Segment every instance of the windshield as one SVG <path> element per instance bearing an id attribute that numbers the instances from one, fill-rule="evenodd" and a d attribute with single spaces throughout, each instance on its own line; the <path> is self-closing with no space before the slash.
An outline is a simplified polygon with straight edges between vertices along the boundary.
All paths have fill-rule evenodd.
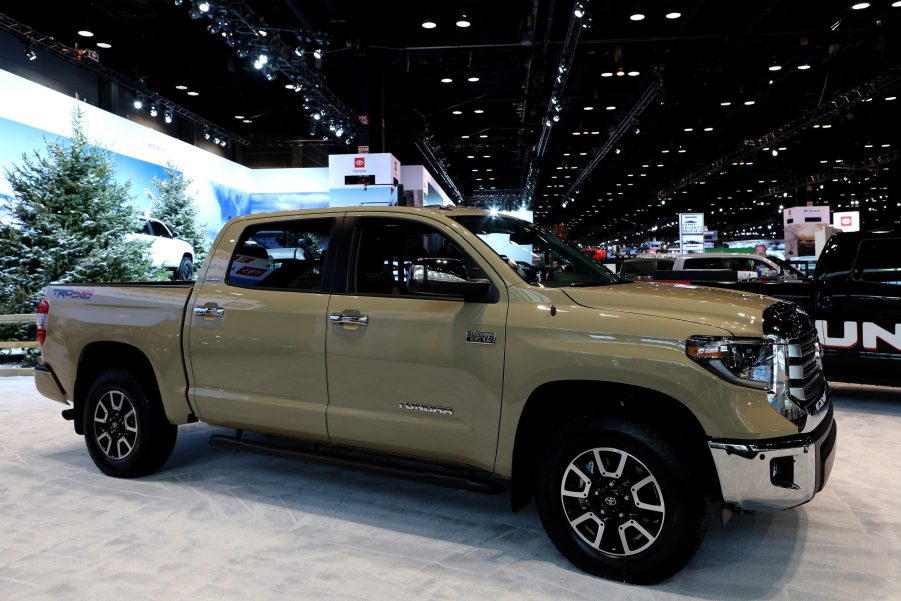
<path id="1" fill-rule="evenodd" d="M 463 215 L 451 217 L 481 239 L 508 263 L 525 282 L 534 285 L 550 287 L 591 286 L 619 283 L 623 281 L 608 269 L 582 253 L 580 249 L 562 240 L 548 231 L 522 220 L 504 216 Z"/>

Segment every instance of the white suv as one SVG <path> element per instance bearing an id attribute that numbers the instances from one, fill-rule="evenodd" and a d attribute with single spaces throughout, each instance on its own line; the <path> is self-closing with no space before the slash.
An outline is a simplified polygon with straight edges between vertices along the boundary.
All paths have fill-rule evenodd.
<path id="1" fill-rule="evenodd" d="M 149 251 L 151 255 L 153 268 L 162 268 L 175 270 L 175 280 L 193 280 L 193 265 L 194 251 L 191 245 L 184 240 L 175 238 L 167 226 L 157 219 L 147 218 L 140 229 L 135 234 L 130 234 L 127 238 L 131 240 L 140 240 L 150 243 Z"/>

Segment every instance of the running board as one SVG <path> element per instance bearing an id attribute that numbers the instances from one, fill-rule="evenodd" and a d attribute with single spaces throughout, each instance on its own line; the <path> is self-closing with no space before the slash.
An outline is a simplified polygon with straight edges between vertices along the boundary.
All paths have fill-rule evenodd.
<path id="1" fill-rule="evenodd" d="M 402 457 L 367 452 L 341 447 L 336 447 L 314 443 L 290 446 L 257 440 L 244 439 L 240 430 L 236 437 L 221 435 L 212 435 L 209 440 L 210 445 L 233 450 L 248 450 L 272 456 L 298 459 L 305 462 L 343 467 L 352 470 L 386 474 L 402 478 L 445 487 L 470 490 L 484 494 L 498 494 L 507 488 L 488 473 L 466 468 L 440 465 Z"/>

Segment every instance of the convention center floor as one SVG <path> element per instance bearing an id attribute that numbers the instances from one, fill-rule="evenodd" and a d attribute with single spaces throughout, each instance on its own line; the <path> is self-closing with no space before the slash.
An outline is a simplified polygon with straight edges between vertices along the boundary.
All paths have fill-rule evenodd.
<path id="1" fill-rule="evenodd" d="M 794 600 L 901 599 L 901 389 L 838 385 L 833 387 L 838 429 L 838 451 L 829 485 L 811 503 L 788 511 L 737 515 L 724 527 L 715 513 L 701 550 L 682 572 L 659 585 L 639 587 L 604 580 L 583 574 L 561 557 L 546 537 L 532 505 L 516 515 L 510 512 L 508 494 L 490 496 L 208 445 L 210 434 L 229 432 L 198 423 L 181 428 L 173 456 L 158 474 L 126 481 L 103 476 L 92 464 L 81 437 L 59 416 L 62 406 L 37 394 L 31 377 L 0 377 L 0 598 L 6 601 L 79 599 L 342 600 L 675 600 Z"/>

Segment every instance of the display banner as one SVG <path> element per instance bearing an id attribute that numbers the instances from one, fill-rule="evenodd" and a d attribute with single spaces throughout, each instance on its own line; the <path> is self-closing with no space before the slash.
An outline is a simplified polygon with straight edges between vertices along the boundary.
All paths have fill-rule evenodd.
<path id="1" fill-rule="evenodd" d="M 679 213 L 680 248 L 682 254 L 695 253 L 700 253 L 704 252 L 704 213 Z"/>
<path id="2" fill-rule="evenodd" d="M 815 243 L 816 233 L 823 230 L 830 222 L 830 209 L 828 205 L 819 206 L 803 206 L 784 209 L 784 224 L 785 258 L 789 259 L 801 256 L 816 256 Z"/>
<path id="3" fill-rule="evenodd" d="M 860 231 L 860 215 L 859 211 L 849 211 L 847 212 L 837 212 L 833 213 L 833 219 L 832 224 L 834 228 L 846 232 L 855 232 Z"/>

